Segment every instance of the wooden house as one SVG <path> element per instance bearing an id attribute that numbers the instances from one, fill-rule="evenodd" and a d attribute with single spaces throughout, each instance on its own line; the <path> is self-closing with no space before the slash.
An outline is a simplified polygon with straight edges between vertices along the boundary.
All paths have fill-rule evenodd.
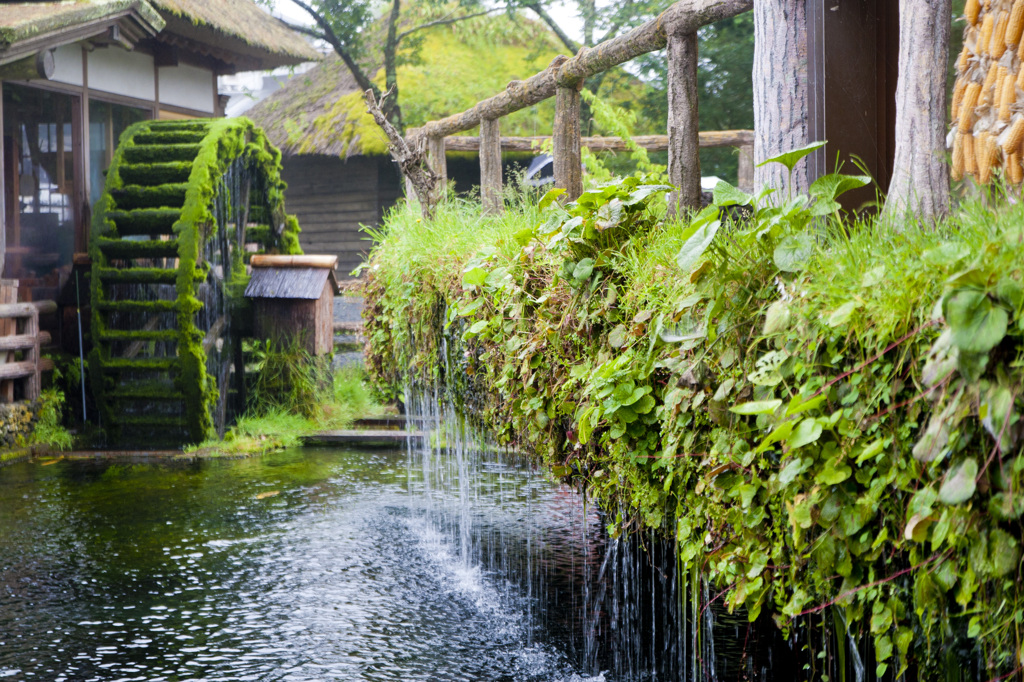
<path id="1" fill-rule="evenodd" d="M 299 341 L 312 356 L 329 356 L 333 355 L 333 298 L 340 290 L 334 272 L 337 265 L 337 256 L 306 255 L 302 256 L 276 255 L 256 255 L 251 258 L 252 274 L 244 295 L 254 303 L 254 337 L 285 346 Z"/>
<path id="2" fill-rule="evenodd" d="M 0 3 L 0 117 L 2 121 L 0 189 L 0 267 L 4 278 L 18 280 L 21 300 L 56 299 L 72 272 L 72 255 L 87 250 L 91 203 L 98 198 L 119 134 L 130 124 L 140 120 L 222 116 L 222 106 L 217 89 L 217 75 L 300 63 L 320 58 L 304 39 L 249 0 L 77 0 Z"/>

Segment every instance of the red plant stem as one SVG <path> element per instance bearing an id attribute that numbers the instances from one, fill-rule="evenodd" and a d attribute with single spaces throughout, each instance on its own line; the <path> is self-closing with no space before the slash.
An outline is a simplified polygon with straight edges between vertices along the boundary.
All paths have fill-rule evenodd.
<path id="1" fill-rule="evenodd" d="M 911 398 L 907 400 L 892 406 L 876 414 L 866 418 L 865 421 L 869 421 L 879 419 L 898 409 L 913 403 L 927 395 L 933 391 L 947 384 L 955 372 L 950 372 L 945 378 L 931 387 Z"/>
<path id="2" fill-rule="evenodd" d="M 952 550 L 948 550 L 942 554 L 936 554 L 921 562 L 914 566 L 899 571 L 890 576 L 874 581 L 866 585 L 863 585 L 838 595 L 835 599 L 815 607 L 803 611 L 797 615 L 802 616 L 817 613 L 835 604 L 839 601 L 860 591 L 886 583 L 911 572 L 938 558 L 943 558 L 949 554 Z"/>
<path id="3" fill-rule="evenodd" d="M 979 482 L 987 469 L 999 451 L 1001 440 L 1011 416 L 1016 397 L 1011 394 L 1011 398 L 1008 410 L 994 446 L 984 466 L 975 479 L 975 485 Z"/>
<path id="4" fill-rule="evenodd" d="M 899 339 L 895 341 L 874 356 L 865 361 L 853 369 L 842 374 L 826 384 L 820 389 L 809 397 L 808 400 L 812 399 L 820 395 L 836 383 L 844 379 L 854 373 L 875 362 L 889 352 L 920 332 L 929 327 L 933 326 L 939 322 L 939 320 L 932 320 L 909 332 Z"/>

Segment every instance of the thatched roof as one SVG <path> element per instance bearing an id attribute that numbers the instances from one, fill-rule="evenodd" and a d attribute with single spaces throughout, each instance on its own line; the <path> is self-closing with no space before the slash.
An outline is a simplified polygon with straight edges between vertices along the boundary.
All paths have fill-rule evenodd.
<path id="1" fill-rule="evenodd" d="M 403 65 L 398 68 L 399 101 L 407 128 L 421 125 L 427 121 L 461 111 L 503 89 L 510 80 L 526 78 L 543 69 L 560 50 L 549 33 L 534 22 L 500 15 L 427 30 L 416 50 L 403 53 Z M 246 112 L 267 134 L 271 141 L 286 155 L 318 154 L 344 157 L 387 154 L 387 139 L 366 111 L 365 103 L 352 75 L 338 57 L 331 56 L 307 72 L 293 77 L 278 91 Z M 550 131 L 554 105 L 544 103 L 502 119 L 502 134 L 539 134 Z M 383 72 L 377 74 L 378 86 L 383 82 Z"/>
<path id="2" fill-rule="evenodd" d="M 280 21 L 259 7 L 251 0 L 148 0 L 156 7 L 167 22 L 166 33 L 181 35 L 197 41 L 248 56 L 259 63 L 253 68 L 264 69 L 318 60 L 320 56 L 301 35 L 288 28 Z"/>
<path id="3" fill-rule="evenodd" d="M 158 41 L 181 45 L 191 50 L 212 56 L 240 68 L 264 69 L 316 60 L 321 57 L 304 38 L 249 0 L 53 0 L 55 1 L 0 3 L 0 64 L 29 52 L 91 37 L 105 31 L 108 25 L 117 22 L 134 41 L 156 35 Z"/>
<path id="4" fill-rule="evenodd" d="M 0 64 L 36 51 L 93 36 L 107 30 L 110 24 L 117 23 L 136 38 L 155 34 L 165 27 L 165 22 L 154 8 L 143 0 L 74 0 L 62 2 L 21 2 L 0 4 Z"/>

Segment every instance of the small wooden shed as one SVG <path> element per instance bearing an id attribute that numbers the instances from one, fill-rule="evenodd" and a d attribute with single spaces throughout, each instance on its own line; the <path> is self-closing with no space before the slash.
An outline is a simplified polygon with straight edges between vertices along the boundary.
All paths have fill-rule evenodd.
<path id="1" fill-rule="evenodd" d="M 338 259 L 337 255 L 254 255 L 251 260 L 252 275 L 244 295 L 253 301 L 255 317 L 254 324 L 255 337 L 286 345 L 299 339 L 314 357 L 333 353 L 333 296 L 341 291 L 334 272 Z"/>

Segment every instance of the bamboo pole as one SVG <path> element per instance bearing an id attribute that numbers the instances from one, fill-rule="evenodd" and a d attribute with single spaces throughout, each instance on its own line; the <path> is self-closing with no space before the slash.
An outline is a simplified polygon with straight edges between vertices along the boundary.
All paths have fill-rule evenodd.
<path id="1" fill-rule="evenodd" d="M 668 133 L 669 141 L 668 170 L 669 182 L 678 188 L 669 195 L 669 210 L 673 212 L 689 209 L 699 209 L 701 201 L 701 171 L 699 155 L 699 138 L 697 69 L 698 45 L 696 33 L 673 33 L 668 40 Z"/>
<path id="2" fill-rule="evenodd" d="M 480 151 L 481 195 L 484 212 L 492 214 L 500 214 L 503 209 L 500 122 L 496 119 L 488 119 L 481 122 Z"/>

